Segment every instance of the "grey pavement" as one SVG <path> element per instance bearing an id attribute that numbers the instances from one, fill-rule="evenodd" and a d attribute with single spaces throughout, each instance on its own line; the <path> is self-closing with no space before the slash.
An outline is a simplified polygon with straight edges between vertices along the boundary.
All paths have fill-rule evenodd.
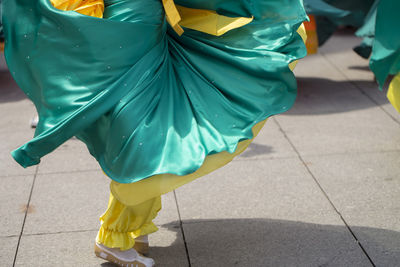
<path id="1" fill-rule="evenodd" d="M 150 256 L 156 260 L 158 266 L 187 267 L 224 266 L 400 266 L 400 116 L 387 101 L 385 93 L 378 90 L 373 75 L 368 69 L 368 62 L 355 54 L 352 49 L 360 40 L 345 32 L 339 32 L 315 55 L 310 55 L 299 63 L 295 71 L 299 81 L 299 95 L 295 105 L 289 112 L 269 119 L 266 125 L 249 149 L 227 166 L 163 196 L 163 209 L 155 222 L 161 229 L 149 238 L 152 246 Z M 8 153 L 30 139 L 34 134 L 28 123 L 35 113 L 33 104 L 26 99 L 6 71 L 0 73 L 0 212 L 0 266 L 113 266 L 93 256 L 93 244 L 99 224 L 98 217 L 106 210 L 109 182 L 83 144 L 75 139 L 70 140 L 53 153 L 43 158 L 40 165 L 24 169 L 13 161 Z"/>

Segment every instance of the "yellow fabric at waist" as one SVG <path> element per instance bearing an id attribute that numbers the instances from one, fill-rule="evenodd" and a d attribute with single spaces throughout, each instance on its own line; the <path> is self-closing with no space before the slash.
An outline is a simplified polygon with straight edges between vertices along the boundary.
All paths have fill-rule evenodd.
<path id="1" fill-rule="evenodd" d="M 84 15 L 86 15 L 101 18 L 103 17 L 104 9 L 104 4 L 103 0 L 50 0 L 53 6 L 58 9 L 66 11 L 75 11 Z"/>
<path id="2" fill-rule="evenodd" d="M 230 30 L 241 27 L 251 22 L 254 18 L 247 18 L 241 17 L 233 18 L 220 15 L 215 12 L 210 10 L 194 9 L 175 5 L 174 0 L 162 0 L 167 20 L 172 27 L 180 36 L 184 31 L 181 26 L 213 35 L 219 36 Z M 53 6 L 58 9 L 66 11 L 75 11 L 82 14 L 95 17 L 102 18 L 104 11 L 104 4 L 103 0 L 50 0 Z"/>
<path id="3" fill-rule="evenodd" d="M 166 14 L 167 20 L 174 30 L 180 35 L 184 32 L 182 28 L 183 27 L 206 33 L 211 35 L 220 36 L 229 31 L 243 26 L 249 24 L 253 19 L 253 17 L 249 18 L 243 17 L 237 17 L 233 18 L 217 14 L 215 11 L 210 10 L 196 9 L 175 5 L 174 0 L 162 0 Z"/>

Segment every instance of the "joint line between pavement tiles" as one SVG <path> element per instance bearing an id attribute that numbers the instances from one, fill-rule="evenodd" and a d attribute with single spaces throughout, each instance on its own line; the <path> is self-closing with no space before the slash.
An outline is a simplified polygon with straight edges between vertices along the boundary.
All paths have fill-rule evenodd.
<path id="1" fill-rule="evenodd" d="M 79 233 L 97 232 L 99 231 L 96 229 L 88 229 L 84 230 L 76 230 L 68 231 L 50 232 L 41 232 L 37 233 L 23 234 L 24 238 L 26 236 L 35 236 L 52 235 L 62 234 Z"/>
<path id="2" fill-rule="evenodd" d="M 35 184 L 36 178 L 38 174 L 38 166 L 37 166 L 35 171 L 30 192 L 27 203 L 23 221 L 20 234 L 19 235 L 16 249 L 12 266 L 14 267 L 15 265 L 18 254 L 18 252 L 21 240 L 23 233 L 26 220 L 29 208 L 32 195 L 34 186 Z"/>
<path id="3" fill-rule="evenodd" d="M 38 174 L 39 176 L 43 175 L 54 174 L 61 174 L 72 173 L 70 174 L 79 173 L 86 173 L 95 172 L 99 172 L 102 170 L 99 168 L 97 169 L 84 169 L 80 170 L 64 171 L 47 171 L 39 170 Z M 88 155 L 89 157 L 89 154 Z"/>
<path id="4" fill-rule="evenodd" d="M 176 204 L 179 219 L 179 223 L 182 235 L 183 240 L 184 242 L 185 250 L 189 267 L 191 267 L 191 262 L 189 254 L 189 252 L 187 244 L 183 227 L 183 225 L 180 212 L 179 206 L 176 193 L 174 189 L 173 193 L 174 193 L 175 204 Z"/>
<path id="5" fill-rule="evenodd" d="M 321 53 L 322 57 L 334 68 L 352 85 L 363 95 L 367 98 L 373 103 L 377 106 L 387 115 L 397 124 L 400 125 L 400 121 L 396 120 L 398 119 L 392 115 L 387 111 L 375 100 L 370 96 L 358 85 L 353 81 L 348 79 L 348 78 L 344 72 L 338 67 L 323 53 Z"/>
<path id="6" fill-rule="evenodd" d="M 367 252 L 355 234 L 347 223 L 343 216 L 342 215 L 331 200 L 326 192 L 321 185 L 304 160 L 295 146 L 282 128 L 281 126 L 275 117 L 273 117 L 273 119 L 278 126 L 281 132 L 292 147 L 305 168 L 319 188 L 332 207 L 339 216 L 342 221 L 345 225 L 348 230 L 355 240 L 358 245 L 366 256 L 372 265 L 372 266 L 376 267 L 376 266 Z"/>

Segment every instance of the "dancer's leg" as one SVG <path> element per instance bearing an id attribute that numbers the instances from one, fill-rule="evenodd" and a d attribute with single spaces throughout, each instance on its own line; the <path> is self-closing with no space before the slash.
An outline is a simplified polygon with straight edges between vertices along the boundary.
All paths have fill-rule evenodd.
<path id="1" fill-rule="evenodd" d="M 122 264 L 142 264 L 142 266 L 152 266 L 153 260 L 141 256 L 136 253 L 135 246 L 139 250 L 146 250 L 146 236 L 158 230 L 152 221 L 156 217 L 158 212 L 161 208 L 161 197 L 152 198 L 134 206 L 128 206 L 123 204 L 111 194 L 107 210 L 100 218 L 101 226 L 96 239 L 96 245 L 95 249 L 96 255 L 107 260 Z"/>

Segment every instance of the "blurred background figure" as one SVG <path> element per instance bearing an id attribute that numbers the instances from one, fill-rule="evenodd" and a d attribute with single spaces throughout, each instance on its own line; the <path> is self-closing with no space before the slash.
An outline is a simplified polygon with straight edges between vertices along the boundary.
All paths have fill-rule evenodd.
<path id="1" fill-rule="evenodd" d="M 370 68 L 374 73 L 381 90 L 387 80 L 389 83 L 388 98 L 396 110 L 400 112 L 400 47 L 400 21 L 397 16 L 400 9 L 400 1 L 378 0 L 304 0 L 304 4 L 306 11 L 311 20 L 305 24 L 308 36 L 307 45 L 307 49 L 309 54 L 317 53 L 317 42 L 320 47 L 326 42 L 339 27 L 351 26 L 357 29 L 355 35 L 364 39 L 361 43 L 353 49 L 357 54 L 366 59 L 370 59 Z"/>

